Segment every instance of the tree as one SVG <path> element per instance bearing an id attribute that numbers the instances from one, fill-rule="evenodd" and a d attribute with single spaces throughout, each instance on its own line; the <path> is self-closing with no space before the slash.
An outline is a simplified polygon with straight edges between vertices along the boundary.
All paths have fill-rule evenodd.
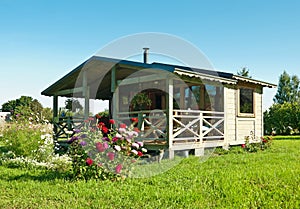
<path id="1" fill-rule="evenodd" d="M 22 96 L 16 100 L 12 100 L 7 102 L 2 105 L 2 111 L 4 111 L 11 112 L 12 116 L 16 119 L 24 119 L 34 118 L 34 120 L 38 121 L 41 119 L 44 119 L 44 117 L 42 118 L 43 114 L 47 116 L 47 119 L 49 119 L 50 110 L 44 110 L 43 106 L 41 104 L 37 99 L 33 99 L 32 97 L 28 96 Z"/>
<path id="2" fill-rule="evenodd" d="M 268 110 L 264 112 L 264 129 L 266 134 L 274 134 L 272 133 L 284 135 L 291 134 L 299 134 L 300 128 L 300 107 L 299 103 L 295 102 L 294 103 L 286 102 L 282 104 L 273 104 Z"/>
<path id="3" fill-rule="evenodd" d="M 300 83 L 299 78 L 295 75 L 294 75 L 291 77 L 285 70 L 280 76 L 278 85 L 277 92 L 273 100 L 275 103 L 282 104 L 285 102 L 292 102 L 290 103 L 298 102 L 300 98 L 300 93 L 299 89 Z"/>
<path id="4" fill-rule="evenodd" d="M 244 77 L 251 78 L 251 76 L 249 74 L 249 69 L 246 67 L 242 67 L 240 71 L 236 72 L 238 73 L 236 74 Z"/>
<path id="5" fill-rule="evenodd" d="M 77 112 L 83 110 L 83 107 L 77 99 L 67 99 L 65 102 L 65 106 L 66 104 L 65 108 L 70 111 L 73 112 Z"/>

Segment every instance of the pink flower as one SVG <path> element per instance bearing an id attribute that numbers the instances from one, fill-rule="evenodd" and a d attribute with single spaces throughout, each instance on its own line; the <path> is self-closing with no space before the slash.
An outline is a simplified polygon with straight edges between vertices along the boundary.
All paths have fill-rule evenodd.
<path id="1" fill-rule="evenodd" d="M 107 155 L 109 159 L 109 160 L 113 161 L 115 156 L 116 155 L 112 152 L 108 152 Z"/>
<path id="2" fill-rule="evenodd" d="M 104 152 L 108 147 L 108 146 L 107 142 L 102 143 L 98 142 L 96 144 L 96 149 L 100 152 Z"/>
<path id="3" fill-rule="evenodd" d="M 118 164 L 115 169 L 116 173 L 120 173 L 122 168 L 122 165 L 120 164 Z"/>
<path id="4" fill-rule="evenodd" d="M 143 142 L 139 141 L 135 142 L 141 147 L 143 147 Z"/>
<path id="5" fill-rule="evenodd" d="M 134 147 L 138 149 L 139 148 L 139 144 L 134 142 L 133 144 L 132 142 L 132 147 Z"/>
<path id="6" fill-rule="evenodd" d="M 91 158 L 87 158 L 86 160 L 86 164 L 89 166 L 91 166 L 93 164 L 93 160 Z"/>
<path id="7" fill-rule="evenodd" d="M 109 146 L 107 142 L 104 142 L 103 145 L 104 148 L 107 149 L 108 149 Z"/>
<path id="8" fill-rule="evenodd" d="M 124 128 L 119 128 L 119 133 L 125 133 L 126 131 L 126 129 Z"/>
<path id="9" fill-rule="evenodd" d="M 247 145 L 243 144 L 240 146 L 244 149 L 246 146 Z"/>

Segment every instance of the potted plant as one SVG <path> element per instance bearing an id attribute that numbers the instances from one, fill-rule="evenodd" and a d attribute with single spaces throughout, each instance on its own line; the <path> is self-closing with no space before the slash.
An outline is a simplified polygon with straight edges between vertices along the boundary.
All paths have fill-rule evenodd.
<path id="1" fill-rule="evenodd" d="M 136 94 L 131 101 L 131 105 L 133 110 L 136 111 L 144 110 L 152 104 L 152 101 L 151 100 L 146 93 L 140 92 Z"/>

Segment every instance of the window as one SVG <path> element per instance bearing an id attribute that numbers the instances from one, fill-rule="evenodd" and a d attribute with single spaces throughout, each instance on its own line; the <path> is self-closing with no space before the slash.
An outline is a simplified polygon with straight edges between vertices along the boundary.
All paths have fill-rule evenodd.
<path id="1" fill-rule="evenodd" d="M 253 94 L 254 90 L 249 88 L 240 88 L 239 91 L 239 111 L 240 115 L 250 115 L 248 114 L 254 115 L 254 101 Z"/>

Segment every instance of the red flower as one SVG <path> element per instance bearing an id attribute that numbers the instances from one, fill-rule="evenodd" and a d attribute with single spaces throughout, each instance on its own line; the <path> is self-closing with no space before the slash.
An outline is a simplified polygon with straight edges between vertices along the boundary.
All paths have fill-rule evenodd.
<path id="1" fill-rule="evenodd" d="M 143 153 L 140 151 L 138 151 L 138 155 L 139 157 L 143 156 Z"/>
<path id="2" fill-rule="evenodd" d="M 111 119 L 109 121 L 110 124 L 115 124 L 115 120 Z"/>
<path id="3" fill-rule="evenodd" d="M 115 169 L 116 173 L 120 173 L 122 168 L 122 165 L 120 164 L 118 164 Z"/>
<path id="4" fill-rule="evenodd" d="M 122 123 L 121 125 L 120 123 L 120 128 L 126 128 L 126 124 Z"/>
<path id="5" fill-rule="evenodd" d="M 246 146 L 247 145 L 243 144 L 240 146 L 244 149 Z"/>
<path id="6" fill-rule="evenodd" d="M 102 126 L 102 132 L 106 134 L 107 132 L 108 134 L 108 128 L 106 126 Z"/>
<path id="7" fill-rule="evenodd" d="M 99 123 L 98 123 L 97 127 L 100 129 L 104 126 L 106 125 L 102 122 L 101 122 Z"/>
<path id="8" fill-rule="evenodd" d="M 138 118 L 131 118 L 131 120 L 133 123 L 137 123 L 138 122 Z"/>
<path id="9" fill-rule="evenodd" d="M 113 142 L 117 142 L 119 139 L 120 138 L 114 137 L 112 139 Z"/>
<path id="10" fill-rule="evenodd" d="M 134 127 L 133 130 L 134 131 L 139 133 L 141 131 L 136 127 Z"/>
<path id="11" fill-rule="evenodd" d="M 113 161 L 115 156 L 116 155 L 112 152 L 108 152 L 107 155 L 109 159 L 109 160 Z"/>
<path id="12" fill-rule="evenodd" d="M 86 164 L 89 166 L 91 166 L 93 164 L 93 160 L 91 158 L 87 158 L 86 160 Z"/>

